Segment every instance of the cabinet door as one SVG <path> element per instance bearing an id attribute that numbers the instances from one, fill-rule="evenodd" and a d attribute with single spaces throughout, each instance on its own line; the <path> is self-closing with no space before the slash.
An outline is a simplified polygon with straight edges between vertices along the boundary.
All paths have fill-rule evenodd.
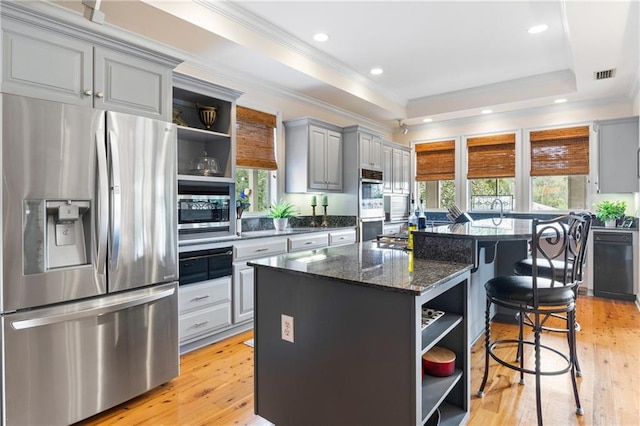
<path id="1" fill-rule="evenodd" d="M 403 180 L 402 157 L 402 151 L 398 149 L 393 149 L 392 155 L 393 157 L 393 193 L 402 193 L 403 189 L 403 185 L 402 178 Z"/>
<path id="2" fill-rule="evenodd" d="M 92 97 L 84 92 L 92 90 L 92 46 L 84 42 L 57 34 L 33 28 L 26 33 L 18 26 L 11 22 L 3 23 L 2 92 L 76 105 L 92 106 Z"/>
<path id="3" fill-rule="evenodd" d="M 393 184 L 393 157 L 392 153 L 393 149 L 388 146 L 383 146 L 383 190 L 386 194 L 392 192 Z"/>
<path id="4" fill-rule="evenodd" d="M 373 137 L 372 135 L 360 133 L 358 137 L 359 144 L 360 158 L 360 167 L 366 169 L 371 169 L 373 164 L 371 160 L 372 156 L 372 149 Z"/>
<path id="5" fill-rule="evenodd" d="M 639 192 L 639 140 L 638 117 L 627 119 L 610 120 L 598 123 L 599 141 L 599 169 L 598 190 L 602 193 L 624 193 Z"/>
<path id="6" fill-rule="evenodd" d="M 94 57 L 94 107 L 138 115 L 171 122 L 170 107 L 171 79 L 172 72 L 170 68 L 139 58 L 109 49 L 96 47 Z"/>
<path id="7" fill-rule="evenodd" d="M 328 131 L 327 136 L 326 166 L 326 172 L 327 190 L 342 191 L 343 187 L 343 173 L 342 138 L 342 134 L 332 131 Z"/>
<path id="8" fill-rule="evenodd" d="M 233 322 L 237 323 L 252 319 L 254 315 L 254 270 L 252 266 L 247 266 L 246 262 L 234 264 L 233 289 Z"/>
<path id="9" fill-rule="evenodd" d="M 402 192 L 406 194 L 410 194 L 411 170 L 411 157 L 410 152 L 406 151 L 402 151 Z"/>
<path id="10" fill-rule="evenodd" d="M 309 155 L 308 159 L 309 177 L 308 187 L 311 189 L 327 189 L 326 168 L 326 158 L 328 139 L 328 131 L 324 129 L 314 126 L 309 126 Z"/>
<path id="11" fill-rule="evenodd" d="M 374 136 L 371 140 L 371 150 L 370 154 L 371 168 L 377 170 L 382 170 L 383 164 L 383 142 L 381 138 Z"/>

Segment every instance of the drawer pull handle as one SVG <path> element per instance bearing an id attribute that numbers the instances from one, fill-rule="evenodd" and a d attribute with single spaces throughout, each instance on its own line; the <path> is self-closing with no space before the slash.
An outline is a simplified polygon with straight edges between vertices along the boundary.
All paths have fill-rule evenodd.
<path id="1" fill-rule="evenodd" d="M 340 237 L 340 240 L 344 240 L 346 238 L 344 237 Z"/>
<path id="2" fill-rule="evenodd" d="M 256 249 L 255 252 L 263 252 L 268 250 L 268 248 L 263 248 L 259 249 Z"/>
<path id="3" fill-rule="evenodd" d="M 309 241 L 304 244 L 308 245 L 313 244 L 316 242 L 314 241 Z"/>
<path id="4" fill-rule="evenodd" d="M 197 301 L 198 301 L 206 299 L 210 297 L 210 295 L 205 295 L 201 296 L 197 296 L 192 300 Z"/>
<path id="5" fill-rule="evenodd" d="M 194 325 L 193 326 L 197 328 L 201 327 L 209 323 L 208 319 L 207 321 L 200 322 L 194 323 Z"/>

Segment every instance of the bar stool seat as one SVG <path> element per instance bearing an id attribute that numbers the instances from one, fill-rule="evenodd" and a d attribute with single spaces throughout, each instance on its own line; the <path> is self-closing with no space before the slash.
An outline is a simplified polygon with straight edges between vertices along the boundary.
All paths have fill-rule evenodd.
<path id="1" fill-rule="evenodd" d="M 512 276 L 500 276 L 490 280 L 485 284 L 485 288 L 488 294 L 493 298 L 512 302 L 530 306 L 533 304 L 533 289 L 531 276 L 524 276 L 514 275 Z M 552 287 L 553 280 L 543 278 L 538 278 L 537 282 L 538 292 L 538 303 L 542 305 L 548 305 L 567 304 L 575 301 L 575 295 L 572 286 Z"/>

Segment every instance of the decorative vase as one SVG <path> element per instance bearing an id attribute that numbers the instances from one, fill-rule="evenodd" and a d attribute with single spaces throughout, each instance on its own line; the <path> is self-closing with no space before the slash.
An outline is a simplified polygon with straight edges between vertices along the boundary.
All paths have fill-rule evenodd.
<path id="1" fill-rule="evenodd" d="M 198 110 L 199 116 L 201 123 L 205 126 L 207 130 L 211 129 L 217 117 L 217 107 L 200 105 L 200 104 L 195 103 Z"/>
<path id="2" fill-rule="evenodd" d="M 288 225 L 288 218 L 273 218 L 273 222 L 275 230 L 277 231 L 281 231 L 285 230 Z"/>
<path id="3" fill-rule="evenodd" d="M 605 227 L 616 227 L 616 219 L 611 220 L 605 221 Z"/>

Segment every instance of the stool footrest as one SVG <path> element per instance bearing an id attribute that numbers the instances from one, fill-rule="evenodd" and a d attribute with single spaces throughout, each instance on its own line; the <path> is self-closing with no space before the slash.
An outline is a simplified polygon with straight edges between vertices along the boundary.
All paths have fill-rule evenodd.
<path id="1" fill-rule="evenodd" d="M 495 341 L 489 345 L 488 352 L 495 361 L 504 366 L 511 369 L 528 374 L 536 374 L 535 370 L 528 369 L 504 360 L 494 353 L 494 349 L 498 346 L 508 344 L 519 344 L 535 346 L 534 342 L 530 341 L 513 339 L 506 339 Z M 540 344 L 539 348 L 553 352 L 562 358 L 568 364 L 565 368 L 557 370 L 541 371 L 538 374 L 545 375 L 557 375 L 564 374 L 570 371 L 572 367 L 572 363 L 569 357 L 563 353 L 549 346 Z"/>

